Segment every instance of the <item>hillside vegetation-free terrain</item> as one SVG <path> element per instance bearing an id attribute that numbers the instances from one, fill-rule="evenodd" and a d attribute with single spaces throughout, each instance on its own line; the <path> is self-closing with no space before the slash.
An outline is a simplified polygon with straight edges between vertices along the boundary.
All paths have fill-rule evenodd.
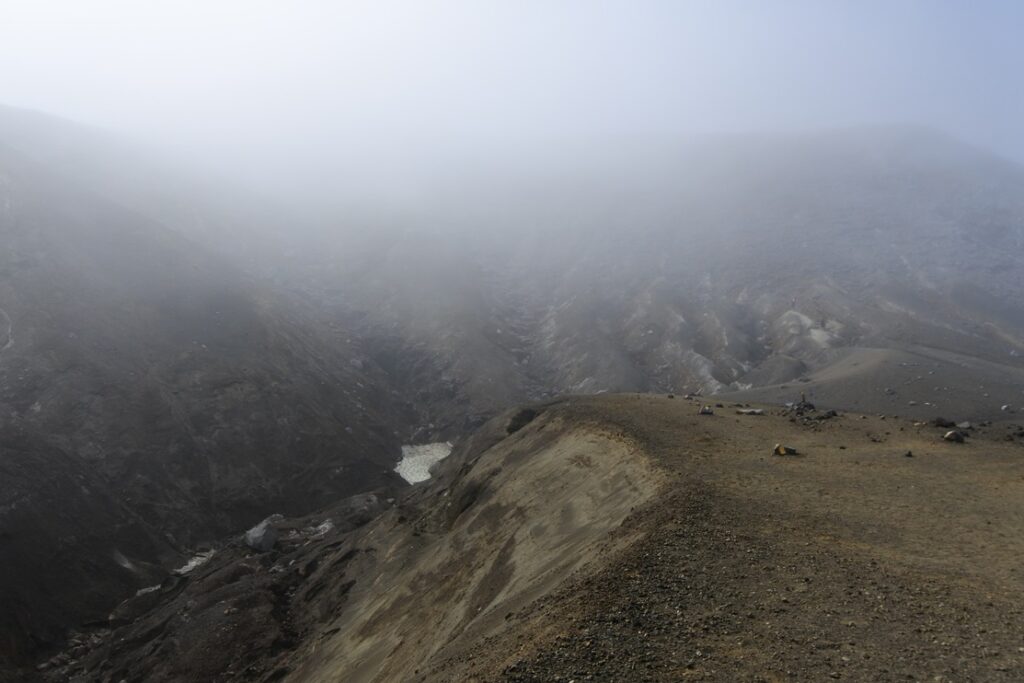
<path id="1" fill-rule="evenodd" d="M 399 481 L 388 471 L 399 455 L 396 401 L 368 371 L 350 362 L 352 350 L 309 322 L 308 318 L 225 263 L 156 222 L 84 190 L 0 146 L 0 434 L 0 545 L 0 659 L 27 660 L 37 648 L 60 643 L 67 625 L 105 618 L 115 602 L 179 564 L 194 546 L 253 523 L 271 512 L 306 513 L 339 497 Z"/>
<path id="2" fill-rule="evenodd" d="M 0 108 L 0 675 L 17 680 L 535 680 L 842 677 L 1020 678 L 1016 554 L 1024 377 L 1024 168 L 936 133 L 914 128 L 866 128 L 787 136 L 737 136 L 585 152 L 525 169 L 484 168 L 378 211 L 296 207 L 192 176 L 104 133 L 30 112 Z M 427 482 L 410 487 L 394 470 L 406 446 L 455 444 Z M 241 536 L 263 520 L 272 532 L 260 553 Z M 758 403 L 767 415 L 735 415 L 735 404 Z M 771 457 L 776 443 L 798 450 L 793 457 Z M 964 444 L 942 440 L 948 431 L 967 434 Z M 793 414 L 804 399 L 818 410 Z"/>
<path id="3" fill-rule="evenodd" d="M 164 583 L 157 607 L 131 624 L 97 632 L 94 649 L 51 673 L 51 680 L 232 680 L 357 681 L 746 680 L 933 680 L 1017 680 L 1024 672 L 1020 559 L 1024 509 L 1024 427 L 1004 420 L 971 430 L 965 444 L 943 441 L 944 428 L 900 418 L 763 408 L 765 415 L 741 415 L 733 404 L 699 416 L 699 402 L 653 395 L 626 394 L 572 398 L 531 408 L 525 425 L 515 410 L 491 422 L 448 459 L 434 481 L 414 488 L 355 531 L 342 526 L 353 509 L 335 509 L 296 523 L 277 549 L 260 555 L 233 543 L 181 583 Z M 795 455 L 773 455 L 776 442 L 798 451 Z M 338 525 L 324 534 L 315 530 L 327 518 Z"/>

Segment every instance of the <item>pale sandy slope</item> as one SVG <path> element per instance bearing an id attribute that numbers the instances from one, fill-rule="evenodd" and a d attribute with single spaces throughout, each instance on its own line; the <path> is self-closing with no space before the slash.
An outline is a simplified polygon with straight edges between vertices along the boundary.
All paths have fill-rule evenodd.
<path id="1" fill-rule="evenodd" d="M 518 612 L 565 581 L 573 572 L 594 564 L 608 536 L 634 508 L 652 499 L 664 478 L 632 442 L 603 427 L 573 423 L 555 416 L 542 419 L 485 451 L 453 489 L 438 496 L 436 514 L 409 524 L 396 510 L 371 525 L 358 544 L 367 562 L 348 569 L 356 580 L 340 619 L 331 625 L 337 632 L 296 657 L 303 661 L 288 678 L 297 681 L 366 681 L 409 680 L 427 661 L 442 660 L 480 645 L 484 638 L 506 629 L 506 615 Z"/>

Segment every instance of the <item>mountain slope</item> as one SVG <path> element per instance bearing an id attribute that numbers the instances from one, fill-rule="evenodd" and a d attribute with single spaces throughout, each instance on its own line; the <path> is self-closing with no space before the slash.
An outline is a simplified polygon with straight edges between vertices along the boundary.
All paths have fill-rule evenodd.
<path id="1" fill-rule="evenodd" d="M 292 310 L 222 262 L 150 219 L 90 193 L 7 148 L 0 148 L 0 309 L 4 337 L 0 345 L 0 427 L 25 436 L 0 445 L 16 474 L 2 493 L 11 500 L 0 516 L 1 572 L 14 578 L 1 588 L 3 604 L 18 605 L 2 635 L 0 658 L 22 658 L 35 646 L 51 643 L 60 627 L 103 616 L 128 583 L 137 588 L 152 582 L 152 572 L 124 569 L 178 556 L 192 545 L 253 524 L 270 512 L 303 513 L 346 495 L 398 481 L 389 470 L 400 452 L 394 431 L 402 411 L 371 367 L 362 368 L 350 346 L 339 344 L 298 310 Z M 53 486 L 61 487 L 64 508 L 81 510 L 82 517 L 67 519 L 54 507 Z M 115 557 L 109 549 L 125 528 L 135 541 Z M 22 564 L 29 557 L 47 560 L 33 572 Z M 83 596 L 81 580 L 96 582 Z M 59 559 L 77 547 L 73 561 Z"/>
<path id="2" fill-rule="evenodd" d="M 987 361 L 1018 371 L 1024 362 L 1024 168 L 931 132 L 909 128 L 874 128 L 795 136 L 721 138 L 624 154 L 592 154 L 524 178 L 478 179 L 438 197 L 406 225 L 329 251 L 295 276 L 309 294 L 365 336 L 382 338 L 388 356 L 430 359 L 398 375 L 412 387 L 445 387 L 429 395 L 430 415 L 442 434 L 458 433 L 466 415 L 490 415 L 512 402 L 568 392 L 623 391 L 716 392 L 791 382 L 827 367 L 851 348 L 907 349 L 919 347 Z M 977 396 L 987 415 L 1020 396 Z"/>
<path id="3" fill-rule="evenodd" d="M 696 401 L 629 394 L 572 398 L 510 412 L 488 423 L 447 460 L 433 481 L 370 513 L 365 502 L 354 529 L 352 507 L 283 522 L 280 546 L 262 555 L 230 542 L 199 572 L 164 587 L 155 607 L 128 624 L 97 628 L 95 648 L 47 667 L 48 680 L 216 680 L 486 681 L 739 679 L 874 680 L 900 677 L 1017 680 L 1024 671 L 1018 640 L 1024 617 L 1017 598 L 1024 580 L 1017 567 L 1024 521 L 1024 429 L 1009 422 L 974 430 L 964 444 L 944 442 L 941 429 L 897 419 L 810 412 L 802 420 L 771 406 L 759 417 L 720 407 L 713 416 L 698 415 Z M 779 457 L 770 454 L 776 440 L 796 448 L 799 455 Z"/>

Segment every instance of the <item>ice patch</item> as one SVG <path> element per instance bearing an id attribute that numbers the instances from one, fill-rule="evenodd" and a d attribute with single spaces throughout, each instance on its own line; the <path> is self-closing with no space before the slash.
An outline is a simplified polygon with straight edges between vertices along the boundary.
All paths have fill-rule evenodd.
<path id="1" fill-rule="evenodd" d="M 430 467 L 448 456 L 453 448 L 451 443 L 447 442 L 402 446 L 403 458 L 394 469 L 403 479 L 412 484 L 430 479 Z"/>
<path id="2" fill-rule="evenodd" d="M 174 573 L 178 575 L 185 575 L 202 565 L 212 558 L 215 553 L 214 549 L 199 553 L 193 557 L 181 567 L 175 570 Z"/>

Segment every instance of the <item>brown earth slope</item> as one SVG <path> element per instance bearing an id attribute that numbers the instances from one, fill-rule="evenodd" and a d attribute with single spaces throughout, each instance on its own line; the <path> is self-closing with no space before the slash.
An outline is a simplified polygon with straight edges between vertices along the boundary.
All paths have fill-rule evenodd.
<path id="1" fill-rule="evenodd" d="M 878 416 L 794 417 L 769 406 L 764 416 L 737 415 L 732 405 L 700 417 L 692 400 L 633 394 L 564 399 L 511 420 L 509 414 L 491 422 L 445 461 L 435 480 L 413 489 L 359 529 L 313 533 L 323 516 L 289 523 L 292 530 L 273 552 L 257 556 L 236 544 L 225 548 L 206 567 L 171 587 L 153 610 L 94 633 L 96 645 L 47 671 L 51 680 L 413 681 L 726 680 L 1020 680 L 1024 673 L 1024 605 L 1021 601 L 1024 515 L 1024 429 L 1006 422 L 973 429 L 964 444 L 943 442 L 940 428 Z M 798 449 L 796 456 L 771 456 L 776 441 Z"/>

